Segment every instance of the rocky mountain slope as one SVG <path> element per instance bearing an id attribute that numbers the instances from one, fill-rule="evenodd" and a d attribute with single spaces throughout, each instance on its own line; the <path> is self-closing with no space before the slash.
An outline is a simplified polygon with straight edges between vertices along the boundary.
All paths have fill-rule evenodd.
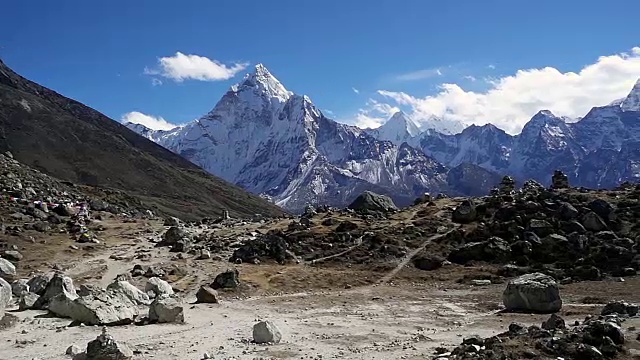
<path id="1" fill-rule="evenodd" d="M 266 195 L 277 204 L 293 211 L 301 211 L 308 203 L 344 206 L 366 189 L 390 195 L 400 204 L 407 205 L 418 195 L 426 191 L 447 191 L 446 168 L 418 150 L 405 144 L 395 145 L 391 142 L 378 140 L 359 128 L 338 123 L 325 117 L 313 104 L 309 98 L 291 93 L 262 65 L 257 65 L 254 72 L 247 75 L 241 83 L 232 87 L 209 113 L 198 120 L 176 129 L 167 131 L 150 131 L 135 124 L 127 124 L 130 128 L 144 135 L 207 170 L 254 193 Z M 408 124 L 398 115 L 398 122 Z M 417 132 L 417 128 L 412 127 L 409 131 Z"/>
<path id="2" fill-rule="evenodd" d="M 224 208 L 236 216 L 248 216 L 258 213 L 269 215 L 283 214 L 280 209 L 264 200 L 207 173 L 190 162 L 135 133 L 119 123 L 84 105 L 21 77 L 0 61 L 0 152 L 10 151 L 18 161 L 60 179 L 88 185 L 113 188 L 125 191 L 141 200 L 152 210 L 185 218 L 221 215 Z"/>

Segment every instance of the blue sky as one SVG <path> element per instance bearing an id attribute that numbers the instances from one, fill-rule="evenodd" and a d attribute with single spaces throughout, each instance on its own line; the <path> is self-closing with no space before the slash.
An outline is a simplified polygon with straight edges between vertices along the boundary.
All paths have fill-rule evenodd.
<path id="1" fill-rule="evenodd" d="M 637 25 L 640 1 L 632 0 L 579 0 L 522 2 L 502 0 L 429 1 L 425 0 L 275 1 L 216 1 L 120 0 L 108 1 L 34 1 L 12 1 L 2 5 L 5 15 L 0 25 L 0 57 L 18 73 L 118 119 L 128 112 L 136 111 L 179 123 L 190 121 L 209 111 L 230 86 L 240 80 L 245 70 L 228 79 L 184 79 L 180 81 L 144 70 L 159 70 L 159 58 L 175 56 L 177 52 L 209 58 L 224 65 L 264 63 L 289 90 L 309 95 L 316 105 L 340 121 L 375 126 L 396 109 L 405 109 L 420 122 L 430 112 L 438 116 L 448 116 L 468 123 L 489 121 L 491 110 L 515 105 L 512 100 L 487 98 L 491 90 L 510 91 L 537 86 L 540 93 L 557 81 L 566 85 L 559 96 L 580 91 L 559 103 L 535 94 L 528 107 L 495 116 L 499 125 L 516 131 L 535 106 L 550 106 L 552 111 L 574 116 L 585 108 L 622 95 L 639 76 L 640 29 Z M 547 81 L 525 86 L 517 70 L 525 70 L 524 76 L 548 76 Z M 588 65 L 599 67 L 596 75 L 579 72 Z M 531 75 L 531 70 L 553 67 L 559 74 L 542 72 Z M 616 67 L 598 61 L 600 56 L 609 56 Z M 572 71 L 583 77 L 578 83 L 565 73 Z M 465 99 L 472 104 L 456 105 Z M 485 106 L 474 112 L 471 107 Z"/>

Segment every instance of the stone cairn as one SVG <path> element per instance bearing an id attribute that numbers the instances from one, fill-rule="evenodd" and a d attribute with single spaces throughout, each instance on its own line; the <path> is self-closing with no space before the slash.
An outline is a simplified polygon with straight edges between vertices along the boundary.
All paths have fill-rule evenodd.
<path id="1" fill-rule="evenodd" d="M 569 188 L 569 184 L 568 177 L 563 172 L 559 170 L 555 170 L 555 171 L 552 177 L 552 188 L 555 189 L 560 189 Z"/>

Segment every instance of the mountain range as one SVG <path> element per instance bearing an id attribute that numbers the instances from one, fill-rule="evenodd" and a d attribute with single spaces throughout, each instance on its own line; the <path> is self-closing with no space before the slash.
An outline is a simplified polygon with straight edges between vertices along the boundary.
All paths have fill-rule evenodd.
<path id="1" fill-rule="evenodd" d="M 289 91 L 260 63 L 239 84 L 232 86 L 210 112 L 197 120 L 168 131 L 151 130 L 141 125 L 128 123 L 127 127 L 180 155 L 208 171 L 253 193 L 258 194 L 293 212 L 300 212 L 308 204 L 344 206 L 365 189 L 389 195 L 400 205 L 405 205 L 424 192 L 472 195 L 486 194 L 507 173 L 521 182 L 531 178 L 547 185 L 554 170 L 559 169 L 566 173 L 573 184 L 598 188 L 612 187 L 624 181 L 639 181 L 640 174 L 640 80 L 626 97 L 607 106 L 594 108 L 576 123 L 570 123 L 546 110 L 541 110 L 528 122 L 519 135 L 513 136 L 490 124 L 482 126 L 471 125 L 458 132 L 454 123 L 435 122 L 424 131 L 404 113 L 398 112 L 378 129 L 362 129 L 336 122 L 326 117 L 308 98 Z"/>
<path id="2" fill-rule="evenodd" d="M 211 174 L 172 152 L 139 135 L 97 111 L 20 76 L 0 61 L 0 152 L 9 151 L 17 161 L 59 179 L 109 190 L 113 189 L 125 191 L 157 214 L 171 215 L 192 220 L 222 215 L 225 209 L 233 216 L 252 216 L 257 213 L 274 217 L 284 213 L 281 209 L 265 200 Z"/>

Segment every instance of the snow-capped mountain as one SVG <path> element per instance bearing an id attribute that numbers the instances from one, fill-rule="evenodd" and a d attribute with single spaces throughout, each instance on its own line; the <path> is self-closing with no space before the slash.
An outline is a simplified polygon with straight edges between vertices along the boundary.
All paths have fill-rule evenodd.
<path id="1" fill-rule="evenodd" d="M 522 181 L 531 178 L 547 184 L 554 170 L 559 169 L 568 174 L 573 184 L 598 188 L 612 187 L 624 181 L 640 181 L 640 153 L 638 146 L 640 142 L 640 79 L 626 98 L 602 107 L 596 107 L 576 122 L 557 116 L 546 110 L 539 111 L 525 126 L 520 134 L 512 136 L 492 125 L 478 126 L 469 126 L 459 134 L 447 135 L 432 131 L 426 131 L 419 136 L 416 145 L 426 154 L 447 166 L 454 167 L 464 163 L 475 164 L 485 169 L 505 174 L 510 174 Z"/>
<path id="2" fill-rule="evenodd" d="M 640 80 L 628 96 L 607 106 L 594 108 L 578 121 L 556 116 L 549 111 L 543 110 L 534 115 L 519 135 L 512 136 L 492 125 L 470 126 L 458 132 L 456 126 L 427 122 L 424 132 L 409 116 L 401 112 L 394 114 L 387 123 L 375 130 L 364 130 L 327 119 L 308 97 L 289 92 L 263 65 L 256 65 L 255 70 L 228 91 L 208 114 L 193 122 L 168 131 L 154 131 L 137 124 L 126 124 L 129 128 L 175 152 L 210 172 L 257 194 L 261 194 L 288 210 L 299 212 L 308 204 L 344 206 L 365 190 L 389 195 L 400 205 L 405 205 L 426 191 L 481 195 L 497 184 L 501 175 L 509 174 L 521 181 L 533 178 L 547 185 L 554 170 L 560 169 L 568 175 L 572 184 L 593 187 L 612 187 L 623 181 L 640 181 Z"/>
<path id="3" fill-rule="evenodd" d="M 257 65 L 254 71 L 227 92 L 212 110 L 200 119 L 176 129 L 162 132 L 149 132 L 137 125 L 129 127 L 188 159 L 208 171 L 255 193 L 270 197 L 275 203 L 292 211 L 301 211 L 308 203 L 344 206 L 366 189 L 389 195 L 401 204 L 406 204 L 425 191 L 445 191 L 447 168 L 418 150 L 407 145 L 396 145 L 391 142 L 379 140 L 359 128 L 338 123 L 325 117 L 313 104 L 308 97 L 294 94 L 286 89 L 263 65 Z M 398 119 L 399 123 L 411 124 Z M 417 131 L 407 127 L 407 131 Z"/>
<path id="4" fill-rule="evenodd" d="M 405 142 L 409 142 L 421 133 L 420 127 L 403 112 L 399 111 L 392 115 L 390 119 L 381 126 L 375 129 L 367 130 L 371 135 L 380 140 L 390 141 L 395 144 L 399 145 Z"/>
<path id="5" fill-rule="evenodd" d="M 464 126 L 461 122 L 450 120 L 445 120 L 439 117 L 431 116 L 426 119 L 422 119 L 419 124 L 409 116 L 400 110 L 394 114 L 381 126 L 375 129 L 366 129 L 367 132 L 379 140 L 390 141 L 398 146 L 405 142 L 415 147 L 420 143 L 420 135 L 426 132 L 435 132 L 445 135 L 453 135 L 464 131 Z"/>

